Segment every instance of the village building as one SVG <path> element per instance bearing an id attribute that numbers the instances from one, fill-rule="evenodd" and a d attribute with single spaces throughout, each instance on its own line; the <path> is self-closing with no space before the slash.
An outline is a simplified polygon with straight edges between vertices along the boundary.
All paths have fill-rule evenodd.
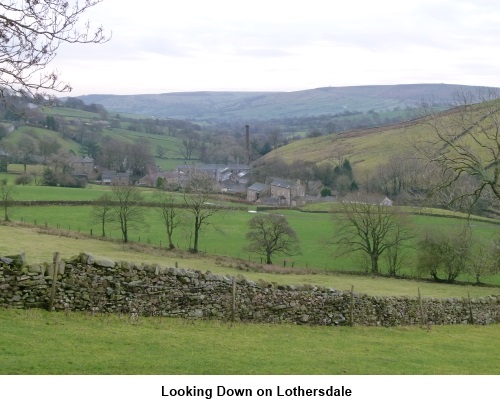
<path id="1" fill-rule="evenodd" d="M 95 167 L 94 164 L 94 159 L 89 157 L 73 156 L 69 159 L 69 164 L 72 169 L 72 174 L 78 177 L 85 177 L 87 178 L 93 176 Z"/>
<path id="2" fill-rule="evenodd" d="M 366 193 L 362 192 L 358 192 L 354 193 L 351 193 L 342 198 L 342 202 L 347 203 L 359 203 L 375 205 L 389 206 L 393 206 L 393 201 L 387 197 L 383 195 Z"/>
<path id="3" fill-rule="evenodd" d="M 155 173 L 151 173 L 145 176 L 138 180 L 137 184 L 138 186 L 153 187 L 158 187 L 162 184 L 164 186 L 170 184 L 178 184 L 178 172 L 174 171 L 162 171 Z"/>
<path id="4" fill-rule="evenodd" d="M 125 172 L 118 172 L 114 171 L 110 170 L 112 171 L 104 171 L 102 174 L 102 184 L 104 185 L 108 185 L 112 186 L 117 185 L 130 185 L 130 177 L 129 173 Z"/>
<path id="5" fill-rule="evenodd" d="M 230 179 L 236 180 L 238 176 L 246 175 L 250 172 L 250 168 L 248 165 L 236 164 L 206 164 L 202 165 L 177 165 L 177 171 L 186 175 L 192 175 L 196 173 L 203 173 L 210 176 L 214 178 L 215 181 L 220 182 Z"/>
<path id="6" fill-rule="evenodd" d="M 305 190 L 305 186 L 301 184 L 300 180 L 295 181 L 295 182 L 287 180 L 279 179 L 274 179 L 270 184 L 270 188 L 271 198 L 278 200 L 278 205 L 291 207 L 300 206 L 305 204 L 306 195 Z"/>
<path id="7" fill-rule="evenodd" d="M 203 165 L 177 165 L 178 178 L 178 182 L 184 188 L 194 174 L 201 173 L 211 177 L 214 181 L 218 183 L 222 190 L 237 192 L 245 192 L 245 187 L 240 186 L 248 184 L 248 175 L 250 172 L 250 168 L 248 165 L 238 164 L 207 164 Z"/>
<path id="8" fill-rule="evenodd" d="M 252 202 L 260 202 L 261 198 L 266 197 L 264 196 L 269 196 L 270 185 L 262 183 L 256 182 L 247 188 L 247 201 Z"/>

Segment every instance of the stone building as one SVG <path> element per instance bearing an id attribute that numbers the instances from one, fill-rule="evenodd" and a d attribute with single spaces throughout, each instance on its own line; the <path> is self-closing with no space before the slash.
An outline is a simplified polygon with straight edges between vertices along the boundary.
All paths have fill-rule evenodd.
<path id="1" fill-rule="evenodd" d="M 271 189 L 271 197 L 279 200 L 279 205 L 284 206 L 293 207 L 303 205 L 305 204 L 305 186 L 301 184 L 300 179 L 294 182 L 287 180 L 277 179 L 273 179 L 270 185 Z"/>

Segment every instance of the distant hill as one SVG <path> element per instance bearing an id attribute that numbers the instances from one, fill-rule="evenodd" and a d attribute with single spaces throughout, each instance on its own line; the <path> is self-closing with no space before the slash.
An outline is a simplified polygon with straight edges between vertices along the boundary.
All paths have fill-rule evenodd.
<path id="1" fill-rule="evenodd" d="M 463 89 L 474 91 L 478 87 L 446 84 L 403 84 L 397 85 L 353 86 L 349 87 L 328 87 L 292 92 L 183 92 L 159 94 L 124 95 L 96 94 L 77 97 L 88 104 L 94 103 L 103 105 L 109 112 L 133 113 L 156 117 L 173 118 L 193 120 L 221 120 L 230 121 L 250 119 L 267 119 L 338 114 L 347 110 L 366 112 L 371 110 L 380 111 L 405 108 L 421 101 L 431 101 L 445 106 L 451 102 L 454 94 Z"/>

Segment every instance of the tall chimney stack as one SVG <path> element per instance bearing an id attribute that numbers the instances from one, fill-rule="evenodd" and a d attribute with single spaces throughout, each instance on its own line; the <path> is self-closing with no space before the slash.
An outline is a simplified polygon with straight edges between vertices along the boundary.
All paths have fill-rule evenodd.
<path id="1" fill-rule="evenodd" d="M 249 165 L 250 163 L 250 148 L 249 129 L 249 125 L 245 125 L 245 129 L 246 147 L 246 164 Z"/>

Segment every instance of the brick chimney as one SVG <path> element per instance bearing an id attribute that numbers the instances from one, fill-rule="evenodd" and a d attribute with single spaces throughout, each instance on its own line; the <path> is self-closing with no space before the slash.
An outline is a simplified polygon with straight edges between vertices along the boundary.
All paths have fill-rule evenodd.
<path id="1" fill-rule="evenodd" d="M 249 129 L 249 125 L 245 125 L 245 130 L 246 148 L 246 164 L 249 165 L 250 163 L 250 140 Z"/>

